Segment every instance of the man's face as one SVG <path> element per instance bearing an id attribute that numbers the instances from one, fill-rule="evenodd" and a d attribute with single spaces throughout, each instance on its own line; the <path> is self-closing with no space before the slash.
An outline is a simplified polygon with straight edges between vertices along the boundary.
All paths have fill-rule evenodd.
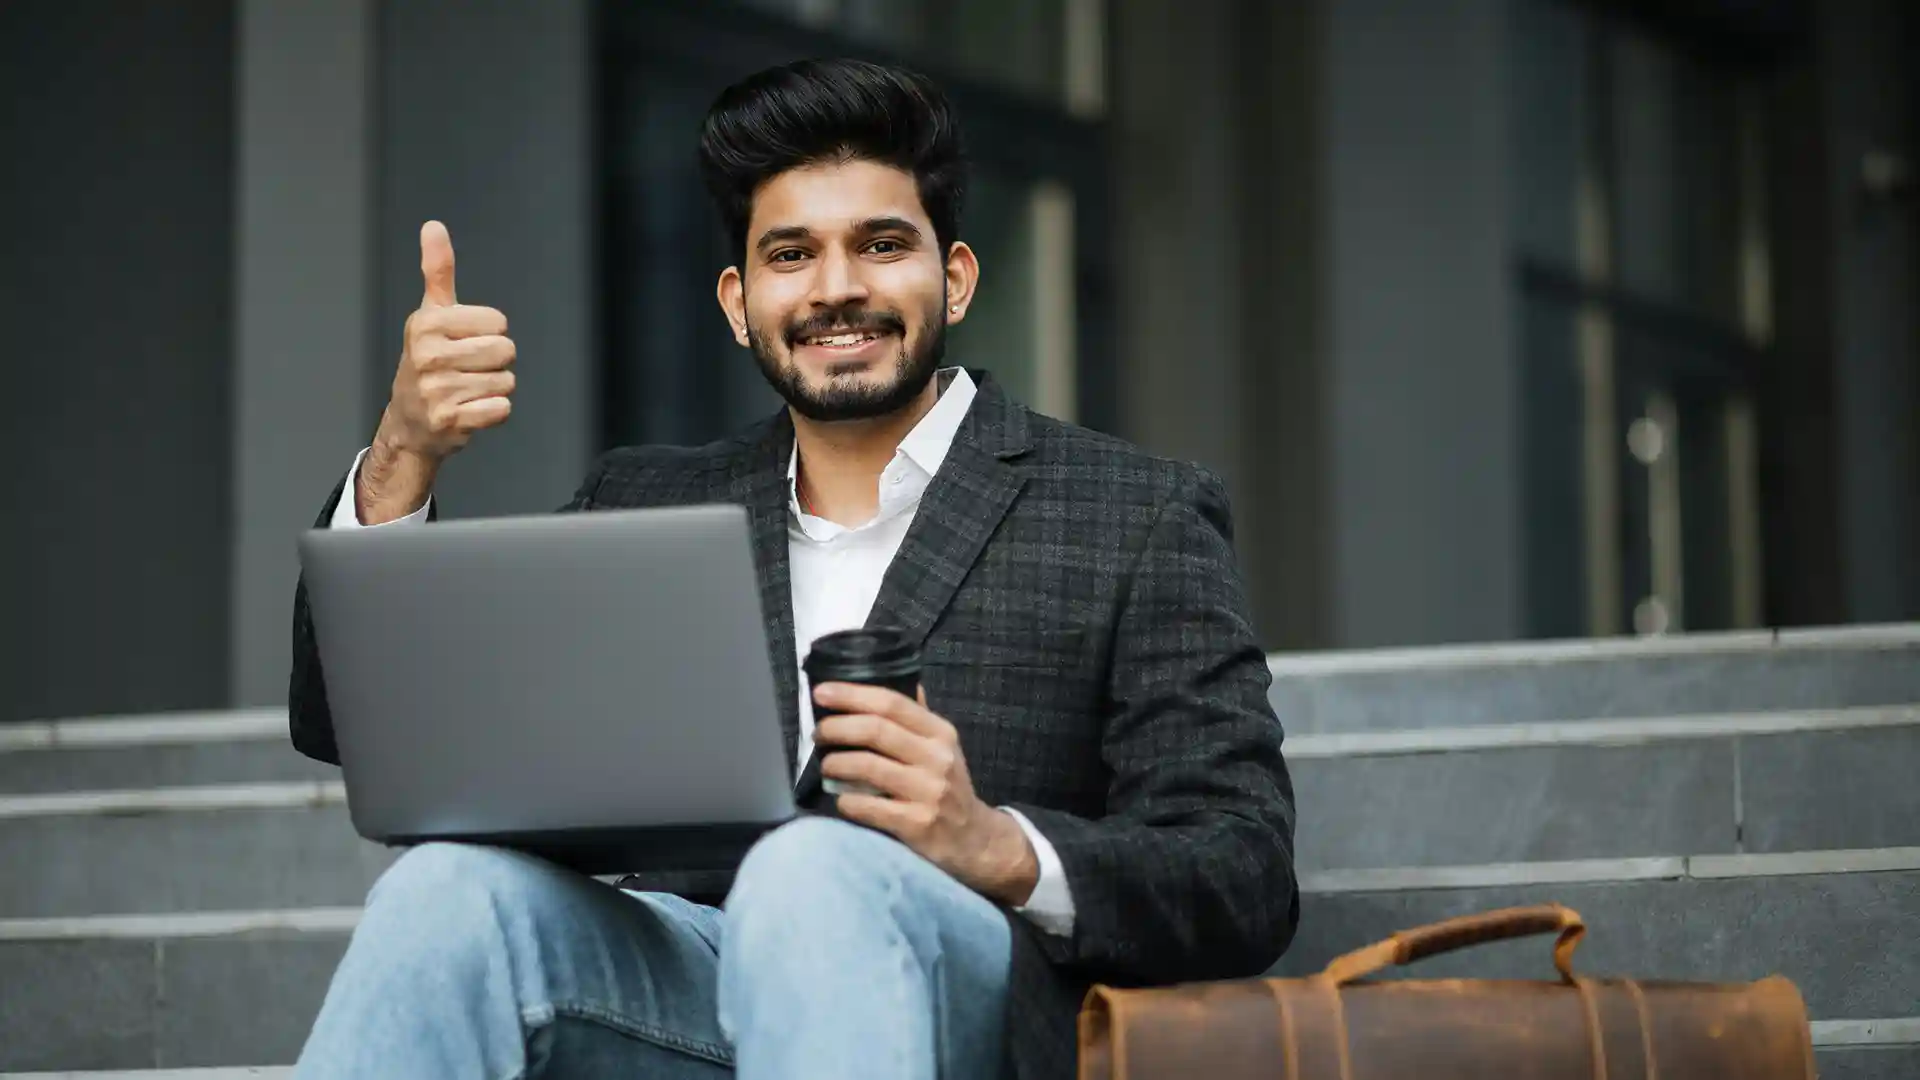
<path id="1" fill-rule="evenodd" d="M 971 292 L 973 256 L 962 244 L 942 253 L 910 172 L 868 160 L 799 167 L 772 178 L 755 194 L 742 266 L 722 275 L 719 295 L 740 340 L 752 349 L 763 375 L 799 414 L 822 422 L 884 416 L 907 406 L 924 390 L 943 356 L 947 321 L 957 321 Z"/>

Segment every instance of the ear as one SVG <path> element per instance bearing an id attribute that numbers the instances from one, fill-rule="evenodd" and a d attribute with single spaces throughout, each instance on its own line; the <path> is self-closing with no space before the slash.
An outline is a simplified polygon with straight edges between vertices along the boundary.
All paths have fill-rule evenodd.
<path id="1" fill-rule="evenodd" d="M 968 245 L 956 240 L 950 247 L 946 261 L 947 309 L 945 316 L 949 326 L 963 320 L 976 290 L 979 278 L 979 266 L 977 258 Z"/>
<path id="2" fill-rule="evenodd" d="M 744 296 L 744 281 L 737 267 L 731 265 L 721 272 L 717 284 L 716 297 L 730 325 L 737 344 L 743 347 L 749 347 Z"/>

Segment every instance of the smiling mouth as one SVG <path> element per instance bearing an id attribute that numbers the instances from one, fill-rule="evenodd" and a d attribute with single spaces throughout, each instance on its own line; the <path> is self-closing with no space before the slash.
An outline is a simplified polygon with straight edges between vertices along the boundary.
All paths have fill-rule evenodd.
<path id="1" fill-rule="evenodd" d="M 818 348 L 839 349 L 852 349 L 861 347 L 887 335 L 887 331 L 875 330 L 849 331 L 804 336 L 798 339 L 799 344 Z"/>

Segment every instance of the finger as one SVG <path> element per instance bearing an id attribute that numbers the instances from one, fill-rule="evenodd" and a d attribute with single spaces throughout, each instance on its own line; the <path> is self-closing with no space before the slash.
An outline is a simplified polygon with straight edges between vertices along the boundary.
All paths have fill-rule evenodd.
<path id="1" fill-rule="evenodd" d="M 502 372 L 442 373 L 423 376 L 421 388 L 436 395 L 440 399 L 456 405 L 494 397 L 504 398 L 510 396 L 516 387 L 516 376 L 511 372 Z"/>
<path id="2" fill-rule="evenodd" d="M 510 398 L 497 396 L 478 399 L 460 404 L 456 412 L 456 426 L 465 431 L 475 431 L 495 426 L 505 421 L 511 413 L 511 402 Z"/>
<path id="3" fill-rule="evenodd" d="M 824 755 L 821 766 L 821 775 L 837 780 L 861 782 L 896 798 L 925 803 L 937 803 L 944 792 L 944 785 L 940 778 L 925 771 L 878 754 L 862 750 L 837 750 Z"/>
<path id="4" fill-rule="evenodd" d="M 815 691 L 815 700 L 845 713 L 865 713 L 888 717 L 900 723 L 913 733 L 933 738 L 945 738 L 952 734 L 952 726 L 917 701 L 889 688 L 848 683 L 824 683 Z"/>
<path id="5" fill-rule="evenodd" d="M 414 335 L 435 334 L 452 339 L 506 334 L 508 328 L 506 316 L 496 308 L 471 305 L 455 305 L 444 307 L 423 309 L 412 316 L 410 330 Z"/>
<path id="6" fill-rule="evenodd" d="M 815 739 L 819 745 L 856 747 L 870 750 L 906 764 L 941 769 L 950 764 L 950 751 L 936 739 L 916 734 L 892 719 L 868 714 L 844 714 L 825 718 L 817 725 Z"/>
<path id="7" fill-rule="evenodd" d="M 841 815 L 851 821 L 878 829 L 904 841 L 909 837 L 922 834 L 931 822 L 933 811 L 929 805 L 913 801 L 849 792 L 836 796 L 836 807 Z"/>
<path id="8" fill-rule="evenodd" d="M 504 370 L 512 365 L 517 355 L 517 347 L 511 339 L 498 335 L 486 335 L 478 337 L 453 339 L 423 343 L 418 352 L 423 370 L 455 372 L 495 372 Z"/>
<path id="9" fill-rule="evenodd" d="M 423 224 L 420 231 L 421 267 L 425 287 L 421 308 L 434 308 L 451 306 L 457 303 L 455 291 L 455 261 L 449 233 L 445 225 L 434 219 Z"/>

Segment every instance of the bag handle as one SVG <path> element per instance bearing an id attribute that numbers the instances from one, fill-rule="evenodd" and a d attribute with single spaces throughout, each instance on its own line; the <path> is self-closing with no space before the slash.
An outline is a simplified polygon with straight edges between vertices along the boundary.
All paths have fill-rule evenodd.
<path id="1" fill-rule="evenodd" d="M 1396 933 L 1392 937 L 1335 958 L 1319 975 L 1336 986 L 1370 975 L 1390 966 L 1403 966 L 1431 956 L 1489 942 L 1550 933 L 1559 935 L 1554 948 L 1554 963 L 1564 982 L 1573 984 L 1572 956 L 1587 927 L 1579 913 L 1556 903 L 1503 909 L 1460 917 Z"/>

